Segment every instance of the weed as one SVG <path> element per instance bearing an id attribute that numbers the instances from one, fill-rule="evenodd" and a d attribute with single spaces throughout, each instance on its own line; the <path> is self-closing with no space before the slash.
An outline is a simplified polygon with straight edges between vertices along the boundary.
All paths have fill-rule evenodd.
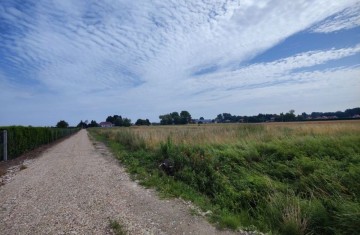
<path id="1" fill-rule="evenodd" d="M 117 221 L 115 220 L 111 220 L 110 218 L 109 223 L 109 225 L 115 235 L 126 235 L 127 233 L 127 231 L 126 231 L 124 226 Z"/>

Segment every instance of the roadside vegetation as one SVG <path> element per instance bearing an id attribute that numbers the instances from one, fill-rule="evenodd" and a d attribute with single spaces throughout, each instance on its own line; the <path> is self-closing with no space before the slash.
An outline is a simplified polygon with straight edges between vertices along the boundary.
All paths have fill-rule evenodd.
<path id="1" fill-rule="evenodd" d="M 118 128 L 92 128 L 89 132 L 99 140 L 106 142 L 135 179 L 139 180 L 144 186 L 157 188 L 163 196 L 181 197 L 186 200 L 190 200 L 203 210 L 212 213 L 206 213 L 210 221 L 223 228 L 254 230 L 276 234 L 356 234 L 360 225 L 360 121 L 336 121 L 330 122 L 252 124 L 235 124 L 170 126 Z"/>
<path id="2" fill-rule="evenodd" d="M 109 226 L 112 230 L 113 234 L 118 235 L 126 235 L 128 234 L 124 226 L 125 225 L 120 224 L 118 221 L 114 220 L 109 220 Z"/>
<path id="3" fill-rule="evenodd" d="M 7 131 L 7 140 L 8 160 L 13 159 L 28 151 L 32 150 L 42 145 L 50 143 L 56 140 L 74 133 L 78 131 L 78 128 L 58 128 L 36 127 L 10 126 L 6 127 L 0 127 L 0 131 L 5 130 Z M 0 160 L 3 160 L 3 136 L 1 131 L 0 144 Z"/>

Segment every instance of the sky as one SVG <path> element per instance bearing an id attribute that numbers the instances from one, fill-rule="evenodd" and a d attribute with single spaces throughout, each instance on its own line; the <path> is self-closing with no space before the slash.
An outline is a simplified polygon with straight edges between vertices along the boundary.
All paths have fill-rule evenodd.
<path id="1" fill-rule="evenodd" d="M 34 0 L 0 0 L 0 126 L 13 125 L 54 126 L 60 120 L 65 120 L 71 125 L 76 125 L 82 120 L 105 121 L 106 117 L 115 114 L 130 118 L 134 122 L 139 118 L 159 122 L 159 115 L 186 110 L 195 118 L 203 117 L 211 119 L 224 112 L 236 115 L 256 115 L 260 113 L 281 113 L 294 109 L 296 114 L 315 111 L 339 111 L 360 106 L 360 0 L 354 0 L 179 0 Z"/>

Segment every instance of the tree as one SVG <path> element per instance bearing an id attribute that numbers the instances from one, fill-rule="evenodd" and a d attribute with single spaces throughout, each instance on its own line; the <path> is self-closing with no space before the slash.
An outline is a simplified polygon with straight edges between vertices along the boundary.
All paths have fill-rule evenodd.
<path id="1" fill-rule="evenodd" d="M 293 109 L 289 111 L 289 112 L 285 114 L 284 119 L 285 122 L 294 121 L 296 120 L 295 112 Z"/>
<path id="2" fill-rule="evenodd" d="M 177 112 L 173 112 L 169 115 L 171 115 L 173 123 L 176 124 L 176 125 L 181 123 L 181 119 L 179 113 Z"/>
<path id="3" fill-rule="evenodd" d="M 118 115 L 112 115 L 114 116 L 109 116 L 106 118 L 106 122 L 110 122 L 116 126 L 127 126 L 125 127 L 131 126 L 131 119 L 126 118 L 122 118 L 122 116 Z"/>
<path id="4" fill-rule="evenodd" d="M 115 126 L 122 126 L 124 125 L 124 121 L 121 116 L 115 115 L 114 114 L 113 123 Z"/>
<path id="5" fill-rule="evenodd" d="M 76 126 L 79 128 L 87 128 L 87 124 L 81 120 L 79 124 Z"/>
<path id="6" fill-rule="evenodd" d="M 99 124 L 94 120 L 93 119 L 90 123 L 89 125 L 88 123 L 88 127 L 99 127 Z"/>
<path id="7" fill-rule="evenodd" d="M 144 120 L 142 119 L 138 119 L 135 124 L 136 125 L 148 125 L 149 127 L 150 123 L 149 119 Z"/>
<path id="8" fill-rule="evenodd" d="M 160 123 L 162 125 L 171 125 L 173 124 L 173 120 L 171 115 L 170 114 L 166 114 L 164 115 L 160 115 L 159 118 L 161 120 Z"/>
<path id="9" fill-rule="evenodd" d="M 183 124 L 187 124 L 191 122 L 191 116 L 189 112 L 187 111 L 181 111 L 180 114 L 180 123 Z"/>
<path id="10" fill-rule="evenodd" d="M 125 118 L 124 120 L 123 118 L 122 126 L 128 127 L 131 126 L 131 119 Z"/>
<path id="11" fill-rule="evenodd" d="M 66 121 L 62 120 L 58 122 L 56 126 L 58 128 L 68 128 L 69 125 Z"/>
<path id="12" fill-rule="evenodd" d="M 106 122 L 110 122 L 110 123 L 114 124 L 114 117 L 110 116 L 109 115 L 106 119 Z"/>
<path id="13" fill-rule="evenodd" d="M 191 116 L 189 112 L 187 111 L 181 111 L 180 116 L 178 112 L 173 112 L 169 114 L 161 115 L 159 117 L 161 126 L 162 125 L 168 125 L 177 124 L 175 125 L 182 124 L 187 124 L 191 122 Z"/>

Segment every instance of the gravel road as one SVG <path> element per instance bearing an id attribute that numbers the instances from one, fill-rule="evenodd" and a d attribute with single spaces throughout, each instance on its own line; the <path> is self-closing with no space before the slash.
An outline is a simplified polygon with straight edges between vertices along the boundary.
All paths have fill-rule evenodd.
<path id="1" fill-rule="evenodd" d="M 0 187 L 0 234 L 111 234 L 112 232 L 109 226 L 109 219 L 118 221 L 125 226 L 129 234 L 234 234 L 229 231 L 218 231 L 201 216 L 191 215 L 190 211 L 191 205 L 179 199 L 161 200 L 153 190 L 143 188 L 129 178 L 123 167 L 118 164 L 104 145 L 96 142 L 92 144 L 85 129 L 76 134 L 44 152 L 41 156 L 27 163 L 27 168 L 17 172 L 6 184 Z"/>

